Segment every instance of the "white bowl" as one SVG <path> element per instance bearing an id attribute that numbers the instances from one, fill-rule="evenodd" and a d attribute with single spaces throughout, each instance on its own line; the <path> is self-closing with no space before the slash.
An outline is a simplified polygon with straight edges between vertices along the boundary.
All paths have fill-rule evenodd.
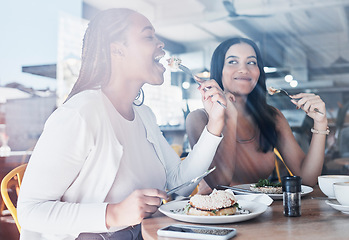
<path id="1" fill-rule="evenodd" d="M 333 185 L 335 196 L 337 200 L 341 205 L 345 206 L 349 206 L 349 182 L 336 182 L 338 183 L 334 183 Z"/>
<path id="2" fill-rule="evenodd" d="M 335 196 L 333 188 L 333 183 L 342 182 L 348 182 L 349 180 L 349 176 L 347 175 L 321 175 L 323 176 L 318 176 L 318 183 L 320 188 L 322 192 L 330 198 L 335 198 Z"/>

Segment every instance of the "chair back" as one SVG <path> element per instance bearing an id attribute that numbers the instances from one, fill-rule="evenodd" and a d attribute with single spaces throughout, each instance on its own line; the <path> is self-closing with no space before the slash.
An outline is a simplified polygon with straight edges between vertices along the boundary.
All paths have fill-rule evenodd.
<path id="1" fill-rule="evenodd" d="M 11 189 L 14 185 L 16 189 L 17 198 L 21 184 L 25 170 L 26 170 L 27 164 L 24 164 L 17 167 L 12 170 L 5 176 L 1 182 L 1 193 L 3 201 L 14 219 L 17 227 L 20 233 L 21 228 L 18 222 L 17 214 L 17 210 L 9 195 L 9 189 Z"/>
<path id="2" fill-rule="evenodd" d="M 275 147 L 274 150 L 273 149 L 275 156 L 275 169 L 277 174 L 278 180 L 281 184 L 281 180 L 280 167 L 278 161 L 279 159 L 282 162 L 287 171 L 290 176 L 293 176 L 293 174 L 289 168 L 287 166 L 278 150 Z"/>

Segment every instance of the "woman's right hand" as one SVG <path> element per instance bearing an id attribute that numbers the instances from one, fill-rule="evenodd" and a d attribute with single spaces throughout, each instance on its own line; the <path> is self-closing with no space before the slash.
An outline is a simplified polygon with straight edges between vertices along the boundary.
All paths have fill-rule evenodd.
<path id="1" fill-rule="evenodd" d="M 167 199 L 168 197 L 165 192 L 157 189 L 143 189 L 139 190 L 136 190 L 129 195 L 126 199 L 119 203 L 115 204 L 108 204 L 106 212 L 106 225 L 108 228 L 113 227 L 128 226 L 132 226 L 141 223 L 143 219 L 150 216 L 157 211 L 158 207 L 161 205 L 162 199 Z"/>
<path id="2" fill-rule="evenodd" d="M 225 94 L 225 96 L 227 100 L 227 107 L 226 112 L 227 118 L 232 118 L 237 117 L 237 110 L 234 104 L 235 100 L 235 96 L 230 92 L 224 92 Z"/>
<path id="3" fill-rule="evenodd" d="M 221 133 L 224 127 L 225 109 L 221 104 L 226 106 L 227 102 L 224 94 L 217 82 L 213 79 L 209 80 L 200 82 L 201 84 L 198 89 L 199 89 L 201 94 L 204 107 L 209 116 L 209 120 L 207 126 L 207 130 L 211 133 L 217 136 L 221 136 Z"/>

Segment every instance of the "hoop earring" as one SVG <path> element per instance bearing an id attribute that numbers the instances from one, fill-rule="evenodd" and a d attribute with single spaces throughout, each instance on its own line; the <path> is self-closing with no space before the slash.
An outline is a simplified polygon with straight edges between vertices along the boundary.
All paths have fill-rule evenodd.
<path id="1" fill-rule="evenodd" d="M 135 99 L 136 100 L 138 100 L 142 95 L 142 99 L 140 103 L 138 104 L 137 105 L 134 101 L 133 104 L 136 106 L 140 106 L 144 103 L 144 99 L 145 97 L 144 92 L 142 88 L 141 87 Z"/>

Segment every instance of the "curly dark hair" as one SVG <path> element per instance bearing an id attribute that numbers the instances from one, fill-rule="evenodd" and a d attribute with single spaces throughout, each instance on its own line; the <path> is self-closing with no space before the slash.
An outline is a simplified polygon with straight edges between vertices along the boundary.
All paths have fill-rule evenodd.
<path id="1" fill-rule="evenodd" d="M 272 150 L 276 145 L 277 139 L 277 135 L 275 127 L 275 122 L 276 110 L 266 102 L 266 75 L 264 70 L 264 66 L 258 46 L 251 39 L 236 37 L 224 41 L 215 49 L 211 61 L 211 78 L 216 80 L 220 87 L 224 90 L 222 79 L 222 74 L 226 53 L 231 46 L 240 43 L 245 43 L 251 46 L 254 50 L 256 54 L 258 67 L 260 71 L 260 75 L 257 83 L 252 92 L 248 95 L 246 105 L 247 110 L 251 115 L 260 130 L 260 135 L 259 144 L 261 152 L 267 152 Z"/>

